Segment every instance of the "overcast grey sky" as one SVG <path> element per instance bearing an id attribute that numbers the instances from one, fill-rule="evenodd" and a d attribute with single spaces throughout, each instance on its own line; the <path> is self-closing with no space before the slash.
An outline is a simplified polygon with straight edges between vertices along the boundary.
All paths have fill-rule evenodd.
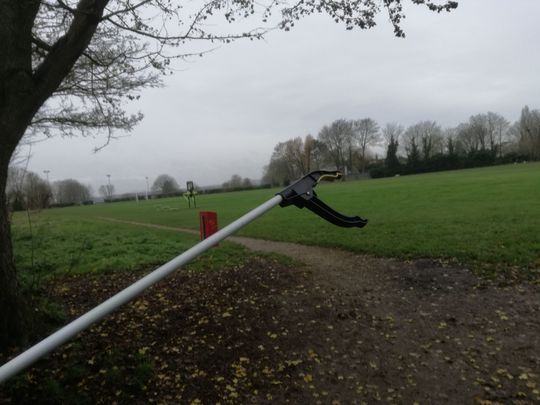
<path id="1" fill-rule="evenodd" d="M 402 23 L 408 37 L 400 39 L 394 37 L 391 26 L 383 17 L 376 28 L 369 31 L 350 31 L 322 16 L 312 16 L 302 21 L 290 32 L 271 32 L 264 41 L 246 41 L 224 46 L 202 58 L 178 65 L 179 72 L 166 80 L 164 88 L 144 91 L 140 101 L 128 108 L 133 111 L 141 110 L 146 118 L 129 136 L 116 141 L 95 155 L 92 148 L 103 144 L 103 139 L 51 139 L 33 146 L 29 169 L 42 175 L 43 170 L 50 170 L 50 181 L 72 178 L 93 186 L 95 193 L 109 173 L 117 192 L 144 191 L 146 175 L 152 181 L 161 173 L 171 174 L 182 186 L 189 179 L 201 185 L 221 184 L 234 174 L 259 179 L 276 143 L 310 133 L 315 136 L 323 125 L 339 118 L 355 119 L 372 116 L 381 126 L 393 120 L 406 126 L 421 120 L 436 120 L 444 127 L 456 125 L 474 114 L 490 111 L 498 112 L 511 121 L 517 120 L 522 107 L 540 108 L 539 0 L 460 0 L 458 9 L 451 13 L 434 14 L 421 7 L 407 7 L 407 19 Z"/>

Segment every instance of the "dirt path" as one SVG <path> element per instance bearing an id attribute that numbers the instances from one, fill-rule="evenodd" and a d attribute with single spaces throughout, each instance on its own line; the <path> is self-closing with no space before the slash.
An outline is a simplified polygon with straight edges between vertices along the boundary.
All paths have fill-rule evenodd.
<path id="1" fill-rule="evenodd" d="M 537 287 L 524 284 L 504 287 L 487 286 L 467 269 L 441 265 L 438 261 L 426 260 L 404 261 L 372 257 L 337 250 L 237 237 L 233 240 L 255 250 L 285 254 L 305 263 L 313 283 L 312 299 L 328 311 L 320 333 L 321 340 L 327 342 L 318 349 L 328 357 L 318 367 L 319 383 L 335 396 L 351 403 L 380 401 L 394 403 L 503 403 L 540 403 L 540 292 Z M 355 389 L 346 378 L 357 383 Z"/>
<path id="2" fill-rule="evenodd" d="M 240 244 L 252 250 L 269 253 L 275 253 L 287 256 L 303 263 L 314 270 L 314 276 L 322 276 L 321 280 L 338 283 L 340 287 L 346 288 L 350 286 L 346 273 L 360 282 L 364 281 L 372 284 L 378 281 L 379 272 L 373 271 L 374 268 L 387 267 L 390 262 L 386 259 L 378 259 L 341 250 L 309 246 L 292 243 L 274 241 L 238 236 L 230 236 L 226 240 Z M 134 225 L 148 228 L 169 230 L 198 235 L 198 231 L 191 229 L 131 221 L 103 217 L 99 218 L 108 221 Z"/>
<path id="3" fill-rule="evenodd" d="M 428 260 L 404 261 L 366 256 L 337 250 L 237 237 L 229 238 L 254 250 L 284 254 L 303 262 L 304 266 L 288 267 L 266 258 L 251 259 L 241 266 L 216 272 L 178 272 L 165 282 L 153 287 L 145 295 L 97 326 L 33 371 L 31 387 L 25 386 L 11 394 L 16 403 L 35 403 L 35 398 L 54 398 L 46 389 L 56 377 L 65 388 L 61 403 L 71 403 L 65 397 L 73 393 L 73 403 L 81 403 L 83 397 L 90 403 L 268 403 L 321 404 L 404 403 L 437 404 L 500 403 L 531 404 L 540 402 L 540 291 L 537 285 L 521 284 L 504 287 L 483 283 L 467 269 Z M 85 275 L 59 282 L 55 294 L 73 317 L 139 277 L 140 272 L 101 275 Z M 158 228 L 180 230 L 175 228 L 141 224 Z"/>
<path id="4" fill-rule="evenodd" d="M 467 403 L 479 399 L 507 402 L 526 403 L 540 401 L 540 294 L 538 286 L 523 284 L 503 287 L 487 286 L 466 268 L 443 265 L 433 260 L 404 261 L 357 254 L 345 251 L 234 236 L 228 239 L 256 251 L 279 253 L 303 262 L 309 293 L 303 300 L 283 298 L 283 305 L 308 312 L 319 313 L 317 346 L 323 356 L 329 356 L 333 359 L 319 363 L 319 382 L 328 392 L 348 402 L 361 397 L 397 401 Z M 351 375 L 357 385 L 345 383 Z M 361 384 L 358 377 L 359 369 L 363 375 Z M 177 229 L 185 232 L 198 233 L 191 230 Z"/>

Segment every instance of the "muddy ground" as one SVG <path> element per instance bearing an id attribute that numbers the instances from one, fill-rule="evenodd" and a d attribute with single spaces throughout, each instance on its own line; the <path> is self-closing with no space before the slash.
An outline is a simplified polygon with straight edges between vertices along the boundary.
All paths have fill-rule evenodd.
<path id="1" fill-rule="evenodd" d="M 483 282 L 465 268 L 424 260 L 407 262 L 369 257 L 333 250 L 236 238 L 237 242 L 259 249 L 284 253 L 303 261 L 305 265 L 289 265 L 264 257 L 250 259 L 243 266 L 206 273 L 178 272 L 40 363 L 30 371 L 0 388 L 0 403 L 289 403 L 354 404 L 382 402 L 431 404 L 504 403 L 528 404 L 540 402 L 540 287 L 530 283 L 499 286 Z M 88 275 L 58 280 L 53 289 L 53 299 L 61 303 L 71 318 L 82 313 L 139 277 L 142 273 L 119 273 L 95 276 Z"/>

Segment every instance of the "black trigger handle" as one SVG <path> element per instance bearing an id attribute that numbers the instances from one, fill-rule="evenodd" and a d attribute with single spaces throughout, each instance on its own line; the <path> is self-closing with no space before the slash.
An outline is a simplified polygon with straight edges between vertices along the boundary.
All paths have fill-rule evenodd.
<path id="1" fill-rule="evenodd" d="M 324 219 L 340 227 L 364 227 L 368 221 L 358 216 L 352 217 L 343 215 L 331 208 L 319 199 L 313 189 L 320 181 L 340 179 L 343 175 L 338 171 L 321 171 L 312 172 L 306 175 L 285 189 L 278 193 L 283 199 L 279 205 L 283 207 L 294 205 L 300 208 L 307 208 Z"/>
<path id="2" fill-rule="evenodd" d="M 343 215 L 336 211 L 314 196 L 306 203 L 305 207 L 319 216 L 335 225 L 348 228 L 352 227 L 356 227 L 363 228 L 367 223 L 369 221 L 358 216 L 351 217 Z"/>

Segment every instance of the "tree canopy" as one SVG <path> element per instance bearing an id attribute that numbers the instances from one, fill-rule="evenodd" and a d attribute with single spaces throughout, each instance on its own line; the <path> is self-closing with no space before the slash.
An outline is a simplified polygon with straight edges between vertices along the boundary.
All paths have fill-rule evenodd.
<path id="1" fill-rule="evenodd" d="M 540 110 L 524 106 L 520 118 L 511 125 L 507 119 L 499 114 L 491 111 L 470 116 L 467 121 L 461 123 L 454 127 L 442 128 L 440 124 L 432 120 L 419 121 L 406 128 L 395 122 L 388 123 L 379 130 L 379 124 L 371 118 L 357 120 L 339 119 L 322 127 L 316 139 L 309 135 L 304 139 L 297 137 L 277 144 L 264 171 L 263 183 L 283 186 L 315 169 L 343 170 L 346 178 L 358 178 L 366 169 L 371 177 L 389 176 L 473 167 L 531 160 L 540 160 Z M 379 159 L 378 148 L 382 146 L 386 147 L 386 155 L 384 159 Z"/>
<path id="2" fill-rule="evenodd" d="M 289 31 L 298 19 L 313 13 L 325 13 L 348 29 L 367 29 L 376 25 L 375 17 L 385 10 L 397 36 L 405 36 L 400 24 L 404 16 L 401 0 L 358 0 L 350 2 L 319 0 L 292 2 L 269 2 L 266 6 L 250 0 L 232 2 L 217 0 L 189 4 L 160 0 L 16 0 L 2 2 L 0 6 L 0 39 L 4 45 L 0 51 L 2 86 L 7 97 L 0 102 L 0 115 L 13 112 L 28 135 L 50 136 L 59 131 L 64 134 L 104 132 L 109 140 L 115 128 L 129 130 L 142 119 L 142 114 L 127 114 L 123 107 L 125 102 L 139 97 L 138 91 L 145 87 L 160 86 L 160 75 L 172 73 L 171 60 L 203 53 L 213 44 L 224 43 L 243 38 L 260 39 L 270 29 L 277 27 Z M 454 1 L 410 0 L 414 3 L 438 12 L 454 8 L 458 5 Z M 258 26 L 257 15 L 266 27 L 240 31 L 235 25 L 224 29 L 221 19 L 231 23 L 241 19 Z"/>
<path id="3" fill-rule="evenodd" d="M 53 184 L 53 188 L 54 192 L 55 202 L 59 204 L 80 204 L 91 199 L 91 191 L 89 187 L 82 184 L 78 181 L 73 179 L 68 179 L 64 180 L 58 181 Z"/>
<path id="4" fill-rule="evenodd" d="M 180 188 L 176 180 L 171 176 L 166 174 L 162 174 L 157 177 L 152 186 L 152 192 L 162 194 L 167 194 L 176 192 L 180 190 Z"/>

